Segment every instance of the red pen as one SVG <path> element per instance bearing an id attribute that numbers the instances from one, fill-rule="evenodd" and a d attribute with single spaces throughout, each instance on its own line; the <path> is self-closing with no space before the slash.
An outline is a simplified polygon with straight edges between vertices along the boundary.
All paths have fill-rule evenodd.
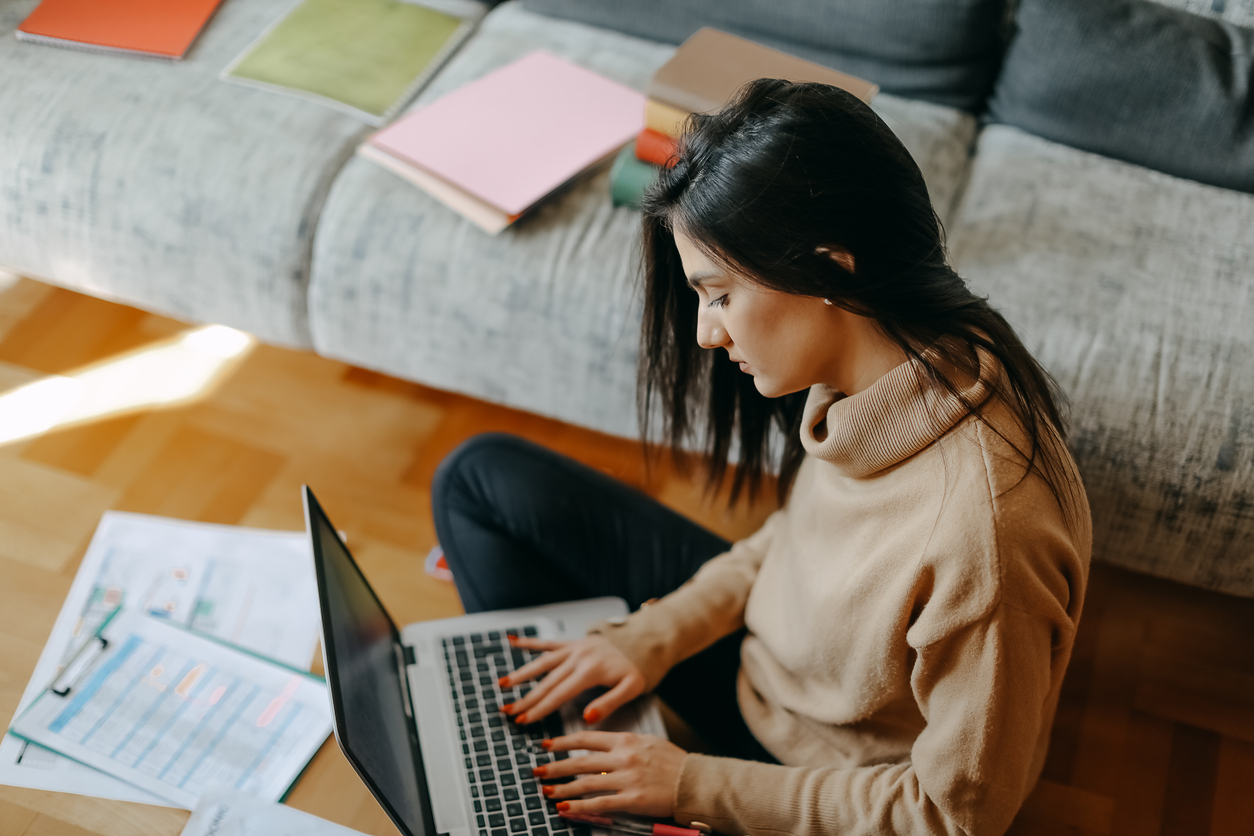
<path id="1" fill-rule="evenodd" d="M 620 833 L 631 834 L 635 836 L 708 836 L 699 830 L 653 822 L 623 819 L 615 819 L 608 817 L 575 814 L 559 811 L 559 816 L 569 820 Z"/>

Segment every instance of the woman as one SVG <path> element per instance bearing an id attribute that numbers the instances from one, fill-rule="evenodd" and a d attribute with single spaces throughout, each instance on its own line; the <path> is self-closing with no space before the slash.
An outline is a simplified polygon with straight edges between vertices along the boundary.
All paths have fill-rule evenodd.
<path id="1" fill-rule="evenodd" d="M 659 413 L 673 448 L 702 438 L 717 483 L 736 449 L 735 491 L 756 488 L 771 457 L 772 427 L 784 434 L 778 464 L 781 507 L 754 536 L 730 546 L 623 486 L 523 442 L 497 436 L 471 441 L 443 465 L 434 492 L 437 529 L 468 610 L 612 593 L 641 608 L 621 624 L 602 624 L 586 639 L 565 644 L 519 641 L 545 653 L 504 684 L 544 677 L 506 713 L 532 723 L 590 686 L 608 688 L 584 712 L 591 722 L 652 689 L 729 758 L 690 754 L 659 738 L 591 732 L 551 740 L 553 751 L 593 750 L 541 768 L 542 778 L 584 776 L 545 789 L 569 813 L 630 812 L 705 823 L 725 833 L 1003 833 L 1038 778 L 1084 595 L 1091 536 L 1084 490 L 1062 438 L 1063 425 L 1052 384 L 1003 319 L 946 265 L 943 235 L 920 172 L 904 148 L 869 107 L 835 87 L 759 79 L 716 115 L 696 117 L 677 160 L 648 196 L 644 214 L 646 281 L 641 380 L 642 424 Z"/>

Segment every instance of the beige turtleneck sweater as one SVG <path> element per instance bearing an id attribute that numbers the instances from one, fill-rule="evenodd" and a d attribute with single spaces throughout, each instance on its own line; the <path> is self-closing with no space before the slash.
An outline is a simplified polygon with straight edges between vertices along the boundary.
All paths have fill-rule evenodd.
<path id="1" fill-rule="evenodd" d="M 1035 470 L 1024 478 L 1024 461 L 993 427 L 1027 450 L 1025 435 L 984 381 L 970 381 L 965 394 L 984 405 L 984 420 L 968 415 L 955 397 L 920 394 L 913 365 L 905 363 L 856 396 L 844 397 L 822 385 L 810 390 L 801 432 L 807 454 L 787 503 L 755 534 L 709 562 L 683 587 L 621 623 L 596 628 L 638 664 L 652 689 L 673 665 L 746 625 L 738 684 L 739 705 L 752 733 L 784 766 L 689 754 L 683 763 L 673 803 L 678 822 L 703 822 L 727 834 L 1001 834 L 1006 830 L 1042 770 L 1053 716 L 1083 602 L 1091 544 L 1090 514 L 1075 465 L 1055 435 L 1047 439 L 1061 454 L 1065 469 L 1061 505 Z"/>

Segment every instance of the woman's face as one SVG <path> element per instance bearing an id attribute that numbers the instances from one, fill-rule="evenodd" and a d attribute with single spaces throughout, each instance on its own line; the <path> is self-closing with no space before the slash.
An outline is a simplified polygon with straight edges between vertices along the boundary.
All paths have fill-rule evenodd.
<path id="1" fill-rule="evenodd" d="M 773 398 L 800 391 L 820 382 L 832 384 L 839 358 L 848 354 L 844 349 L 847 335 L 840 328 L 848 313 L 815 297 L 800 296 L 769 289 L 734 274 L 711 260 L 683 233 L 675 231 L 675 241 L 686 276 L 699 297 L 697 341 L 703 349 L 726 348 L 729 358 L 754 378 L 755 386 L 762 395 Z"/>

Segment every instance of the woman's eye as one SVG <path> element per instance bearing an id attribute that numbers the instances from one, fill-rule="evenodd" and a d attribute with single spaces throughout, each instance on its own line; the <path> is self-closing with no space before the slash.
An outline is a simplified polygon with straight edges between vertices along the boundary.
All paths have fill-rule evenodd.
<path id="1" fill-rule="evenodd" d="M 713 300 L 708 303 L 707 307 L 725 307 L 729 295 L 725 294 L 724 295 Z"/>

